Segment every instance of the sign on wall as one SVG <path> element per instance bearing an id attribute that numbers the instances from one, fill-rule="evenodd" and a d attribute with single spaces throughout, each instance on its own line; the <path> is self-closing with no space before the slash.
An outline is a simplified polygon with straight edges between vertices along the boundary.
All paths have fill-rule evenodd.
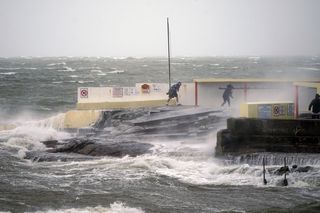
<path id="1" fill-rule="evenodd" d="M 137 88 L 133 87 L 125 87 L 123 91 L 124 91 L 123 94 L 124 92 L 124 96 L 134 96 L 139 95 L 139 90 L 138 92 Z"/>
<path id="2" fill-rule="evenodd" d="M 112 96 L 115 97 L 123 97 L 123 88 L 121 87 L 114 87 L 112 92 Z"/>
<path id="3" fill-rule="evenodd" d="M 288 104 L 288 110 L 287 115 L 289 116 L 293 116 L 294 114 L 294 104 L 292 103 L 293 104 Z"/>
<path id="4" fill-rule="evenodd" d="M 80 88 L 80 98 L 88 98 L 88 94 L 89 96 L 88 92 L 88 88 Z"/>
<path id="5" fill-rule="evenodd" d="M 278 104 L 274 104 L 273 106 L 272 104 L 272 112 L 274 117 L 282 116 L 286 116 L 286 112 L 285 107 L 282 103 L 282 105 Z"/>
<path id="6" fill-rule="evenodd" d="M 258 117 L 261 118 L 270 118 L 271 116 L 271 105 L 258 105 Z"/>

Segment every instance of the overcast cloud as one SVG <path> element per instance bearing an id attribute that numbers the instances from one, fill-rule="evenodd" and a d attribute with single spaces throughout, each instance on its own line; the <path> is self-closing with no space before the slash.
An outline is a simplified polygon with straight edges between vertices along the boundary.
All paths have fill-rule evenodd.
<path id="1" fill-rule="evenodd" d="M 266 55 L 320 55 L 320 0 L 314 0 L 0 0 L 0 56 L 4 57 L 13 56 L 135 56 L 139 57 L 150 56 L 166 56 L 166 17 L 170 17 L 172 50 L 173 56 L 189 56 Z"/>

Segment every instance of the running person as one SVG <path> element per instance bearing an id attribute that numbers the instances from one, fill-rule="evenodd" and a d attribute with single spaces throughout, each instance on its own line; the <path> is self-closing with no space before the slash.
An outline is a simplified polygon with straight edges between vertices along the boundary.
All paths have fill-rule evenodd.
<path id="1" fill-rule="evenodd" d="M 228 106 L 230 106 L 230 97 L 233 98 L 232 93 L 232 89 L 234 89 L 234 87 L 230 84 L 228 84 L 226 89 L 225 90 L 223 94 L 223 104 L 222 102 L 221 106 L 224 106 L 225 103 L 228 102 Z"/>

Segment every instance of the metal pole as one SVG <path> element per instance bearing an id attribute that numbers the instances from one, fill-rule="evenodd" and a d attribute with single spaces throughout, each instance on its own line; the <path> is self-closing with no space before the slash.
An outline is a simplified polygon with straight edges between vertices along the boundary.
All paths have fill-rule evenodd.
<path id="1" fill-rule="evenodd" d="M 295 114 L 294 112 L 295 119 L 298 119 L 299 117 L 299 87 L 297 86 L 295 86 Z"/>
<path id="2" fill-rule="evenodd" d="M 170 36 L 169 23 L 169 19 L 167 16 L 167 32 L 168 48 L 168 62 L 169 78 L 169 90 L 171 86 L 171 69 L 170 54 Z"/>
<path id="3" fill-rule="evenodd" d="M 284 165 L 285 171 L 284 175 L 283 186 L 288 186 L 288 182 L 286 178 L 287 170 L 286 157 L 284 157 Z"/>
<path id="4" fill-rule="evenodd" d="M 195 82 L 195 106 L 198 106 L 198 82 Z"/>
<path id="5" fill-rule="evenodd" d="M 265 159 L 263 156 L 263 182 L 265 186 L 267 183 L 267 181 L 265 177 L 266 170 L 265 169 Z"/>

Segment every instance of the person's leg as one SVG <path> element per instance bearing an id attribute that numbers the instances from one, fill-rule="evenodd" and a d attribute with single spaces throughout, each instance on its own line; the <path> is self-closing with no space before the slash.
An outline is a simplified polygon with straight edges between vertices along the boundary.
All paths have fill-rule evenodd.
<path id="1" fill-rule="evenodd" d="M 221 106 L 224 106 L 225 102 L 226 104 L 226 100 L 227 99 L 223 98 L 223 104 L 222 102 Z"/>
<path id="2" fill-rule="evenodd" d="M 228 105 L 230 108 L 230 98 L 227 98 Z"/>
<path id="3" fill-rule="evenodd" d="M 169 104 L 170 99 L 171 100 L 170 96 L 167 101 L 167 105 L 166 103 L 167 107 Z"/>

